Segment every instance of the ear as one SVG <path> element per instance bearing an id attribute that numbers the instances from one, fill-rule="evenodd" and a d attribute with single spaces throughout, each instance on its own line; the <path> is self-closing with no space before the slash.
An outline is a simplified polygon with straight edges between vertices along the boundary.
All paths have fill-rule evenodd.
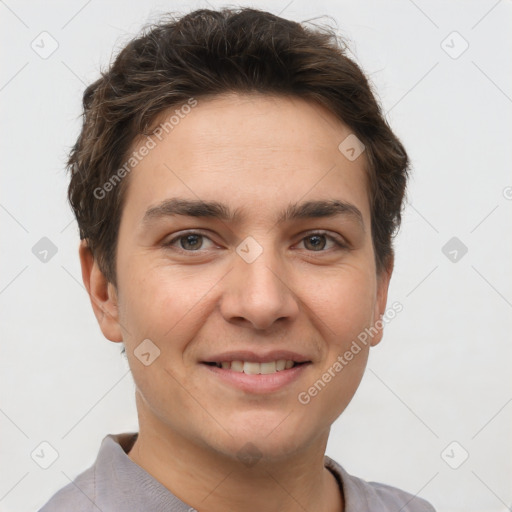
<path id="1" fill-rule="evenodd" d="M 389 285 L 394 265 L 394 255 L 392 254 L 389 258 L 388 262 L 385 268 L 381 270 L 377 277 L 377 293 L 374 314 L 374 326 L 378 332 L 371 338 L 371 346 L 375 346 L 381 341 L 383 336 L 384 322 L 382 322 L 381 318 L 384 314 L 386 309 L 387 300 Z"/>
<path id="2" fill-rule="evenodd" d="M 123 340 L 118 315 L 118 302 L 117 291 L 114 285 L 108 282 L 99 267 L 88 245 L 86 240 L 81 240 L 79 248 L 79 254 L 83 281 L 90 298 L 93 310 L 101 330 L 105 337 L 111 341 L 116 342 L 122 342 Z"/>

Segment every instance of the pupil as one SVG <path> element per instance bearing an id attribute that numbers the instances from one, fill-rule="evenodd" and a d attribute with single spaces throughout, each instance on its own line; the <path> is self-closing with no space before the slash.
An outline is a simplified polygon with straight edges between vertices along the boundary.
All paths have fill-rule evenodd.
<path id="1" fill-rule="evenodd" d="M 313 240 L 316 240 L 316 242 L 313 242 L 312 245 L 315 248 L 323 248 L 325 245 L 325 240 L 323 240 L 323 237 L 319 235 L 313 235 L 309 237 L 310 243 L 312 239 Z M 322 241 L 324 242 L 322 245 Z"/>
<path id="2" fill-rule="evenodd" d="M 192 235 L 187 235 L 181 239 L 185 241 L 184 245 L 182 242 L 182 248 L 186 249 L 189 248 L 196 248 L 200 245 L 199 242 L 198 244 L 200 235 L 196 235 L 190 234 Z M 190 247 L 185 247 L 187 245 Z"/>

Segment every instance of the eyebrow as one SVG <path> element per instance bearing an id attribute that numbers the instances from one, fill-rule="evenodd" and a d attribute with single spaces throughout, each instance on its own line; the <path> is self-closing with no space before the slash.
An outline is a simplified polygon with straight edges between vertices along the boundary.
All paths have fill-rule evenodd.
<path id="1" fill-rule="evenodd" d="M 227 222 L 241 222 L 245 216 L 241 209 L 232 210 L 226 205 L 217 201 L 209 201 L 190 199 L 170 198 L 155 206 L 149 208 L 144 215 L 142 223 L 147 224 L 156 219 L 172 216 L 185 216 L 216 219 Z M 299 219 L 309 219 L 342 216 L 355 220 L 359 223 L 364 232 L 365 227 L 361 211 L 353 204 L 340 200 L 314 200 L 291 204 L 277 216 L 276 224 Z"/>

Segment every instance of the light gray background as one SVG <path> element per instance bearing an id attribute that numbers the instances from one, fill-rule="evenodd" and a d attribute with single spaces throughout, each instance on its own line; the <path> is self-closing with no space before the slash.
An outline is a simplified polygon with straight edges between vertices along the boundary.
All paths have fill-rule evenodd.
<path id="1" fill-rule="evenodd" d="M 512 503 L 512 388 L 511 384 L 512 242 L 512 177 L 510 173 L 512 129 L 512 1 L 326 1 L 280 0 L 237 3 L 257 7 L 300 21 L 327 14 L 337 21 L 340 33 L 349 38 L 356 59 L 370 75 L 391 124 L 408 149 L 414 168 L 401 232 L 397 239 L 397 261 L 388 304 L 399 300 L 405 308 L 387 328 L 383 342 L 372 351 L 367 373 L 353 402 L 333 427 L 327 453 L 357 476 L 401 487 L 431 501 L 439 511 L 505 511 Z M 108 64 L 112 51 L 132 38 L 144 23 L 158 18 L 158 13 L 224 5 L 214 0 L 193 2 L 97 0 L 31 2 L 0 0 L 2 62 L 0 76 L 2 174 L 0 212 L 3 253 L 0 280 L 0 310 L 2 331 L 0 428 L 2 433 L 0 511 L 33 511 L 93 462 L 105 434 L 137 430 L 133 383 L 119 346 L 104 339 L 96 323 L 80 276 L 77 227 L 66 201 L 67 177 L 63 169 L 67 151 L 78 135 L 81 97 L 84 87 L 98 76 L 99 68 Z M 59 251 L 44 264 L 31 249 L 43 237 L 48 237 Z M 441 250 L 454 235 L 469 249 L 453 263 Z M 49 51 L 52 43 L 44 31 L 57 41 L 58 49 L 44 60 L 30 45 Z M 40 463 L 51 462 L 51 451 L 40 442 L 48 442 L 60 455 L 48 469 L 42 469 L 31 456 Z M 457 469 L 450 468 L 461 462 L 466 450 L 470 457 Z"/>

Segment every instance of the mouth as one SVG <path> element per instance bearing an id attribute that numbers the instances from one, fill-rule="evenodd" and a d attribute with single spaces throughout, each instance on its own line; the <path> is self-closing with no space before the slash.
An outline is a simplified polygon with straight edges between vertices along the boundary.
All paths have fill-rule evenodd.
<path id="1" fill-rule="evenodd" d="M 302 376 L 306 370 L 312 363 L 312 361 L 287 359 L 277 359 L 273 360 L 269 357 L 261 358 L 259 362 L 255 356 L 245 356 L 254 360 L 235 359 L 212 361 L 204 361 L 201 365 L 215 381 L 238 389 L 247 394 L 267 394 L 285 390 Z"/>
<path id="2" fill-rule="evenodd" d="M 247 394 L 267 394 L 277 392 L 285 392 L 299 380 L 304 378 L 303 376 L 314 363 L 307 355 L 284 349 L 275 349 L 271 351 L 266 351 L 262 349 L 258 352 L 247 350 L 242 350 L 211 354 L 201 361 L 200 367 L 204 368 L 207 372 L 208 378 L 215 387 L 219 383 L 223 386 L 233 387 Z"/>
<path id="3" fill-rule="evenodd" d="M 224 361 L 204 362 L 205 365 L 234 372 L 243 373 L 247 375 L 268 375 L 292 369 L 298 366 L 309 364 L 312 361 L 304 361 L 300 362 L 286 359 L 281 359 L 273 361 L 261 362 L 236 360 L 230 361 Z"/>

